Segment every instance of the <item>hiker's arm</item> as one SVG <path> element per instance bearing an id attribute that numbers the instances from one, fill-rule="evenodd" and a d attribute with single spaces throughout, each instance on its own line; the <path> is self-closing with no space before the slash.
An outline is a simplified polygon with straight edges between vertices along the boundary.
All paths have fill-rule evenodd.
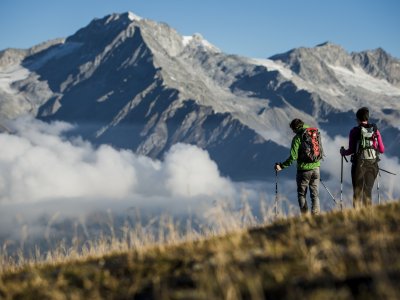
<path id="1" fill-rule="evenodd" d="M 379 130 L 376 131 L 377 141 L 377 145 L 374 145 L 374 148 L 379 151 L 380 154 L 384 153 L 385 148 L 383 143 L 381 135 L 379 131 Z"/>
<path id="2" fill-rule="evenodd" d="M 354 127 L 350 132 L 349 135 L 349 142 L 348 149 L 341 149 L 340 153 L 341 153 L 342 156 L 347 156 L 355 153 L 356 149 L 356 141 L 357 143 L 356 136 L 356 132 Z"/>
<path id="3" fill-rule="evenodd" d="M 283 169 L 289 167 L 292 163 L 298 159 L 298 152 L 300 145 L 300 137 L 297 135 L 293 138 L 290 152 L 290 156 L 282 163 L 280 165 Z"/>

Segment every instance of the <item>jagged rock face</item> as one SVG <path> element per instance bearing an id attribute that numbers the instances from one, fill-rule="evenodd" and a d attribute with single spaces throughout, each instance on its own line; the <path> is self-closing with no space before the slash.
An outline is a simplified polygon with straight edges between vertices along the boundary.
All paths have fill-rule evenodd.
<path id="1" fill-rule="evenodd" d="M 0 53 L 0 119 L 5 120 L 28 112 L 44 120 L 62 120 L 77 124 L 77 133 L 97 144 L 108 143 L 120 148 L 127 148 L 154 158 L 161 158 L 171 145 L 180 142 L 195 144 L 208 150 L 224 174 L 236 179 L 263 178 L 272 162 L 282 158 L 282 151 L 290 145 L 291 135 L 287 125 L 293 117 L 300 117 L 307 123 L 320 126 L 333 136 L 342 130 L 332 125 L 339 119 L 346 130 L 353 125 L 353 113 L 361 104 L 369 106 L 385 130 L 398 138 L 400 122 L 396 115 L 400 109 L 399 62 L 381 49 L 349 54 L 339 46 L 329 43 L 319 45 L 314 48 L 300 48 L 265 59 L 255 59 L 225 54 L 198 35 L 183 37 L 167 25 L 140 18 L 130 13 L 112 15 L 95 20 L 66 39 L 49 42 L 27 50 L 6 50 Z"/>
<path id="2" fill-rule="evenodd" d="M 396 86 L 400 88 L 400 62 L 392 57 L 382 49 L 378 47 L 378 49 L 371 51 L 366 51 L 359 53 L 353 53 L 352 56 L 353 61 L 362 67 L 366 72 L 374 77 L 378 78 L 383 79 Z"/>
<path id="3" fill-rule="evenodd" d="M 332 84 L 332 82 L 337 84 L 335 74 L 328 65 L 339 65 L 351 69 L 352 67 L 352 62 L 348 54 L 341 47 L 328 43 L 326 44 L 321 44 L 314 48 L 300 48 L 292 50 L 284 54 L 281 54 L 271 57 L 272 60 L 281 61 L 287 65 L 291 70 L 305 80 L 318 84 L 325 83 Z"/>

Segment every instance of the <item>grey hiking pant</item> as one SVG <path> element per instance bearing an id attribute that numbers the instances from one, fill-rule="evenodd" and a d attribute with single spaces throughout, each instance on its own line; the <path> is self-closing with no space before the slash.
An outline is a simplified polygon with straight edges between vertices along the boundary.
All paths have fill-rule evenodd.
<path id="1" fill-rule="evenodd" d="M 320 210 L 319 191 L 320 171 L 319 167 L 312 170 L 305 171 L 301 170 L 297 170 L 296 180 L 297 184 L 297 188 L 298 200 L 301 213 L 307 213 L 308 209 L 306 198 L 308 187 L 310 188 L 311 206 L 311 214 L 319 214 Z"/>

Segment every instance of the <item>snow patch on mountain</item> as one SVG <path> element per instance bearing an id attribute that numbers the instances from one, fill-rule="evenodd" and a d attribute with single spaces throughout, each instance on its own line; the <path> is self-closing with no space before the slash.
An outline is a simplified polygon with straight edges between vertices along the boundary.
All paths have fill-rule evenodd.
<path id="1" fill-rule="evenodd" d="M 328 65 L 335 73 L 340 82 L 345 86 L 361 87 L 374 93 L 382 94 L 390 96 L 400 96 L 400 88 L 394 86 L 385 80 L 376 78 L 368 74 L 362 69 L 359 67 L 354 66 L 353 70 L 340 66 Z"/>
<path id="2" fill-rule="evenodd" d="M 13 95 L 15 95 L 19 93 L 20 92 L 16 89 L 11 86 L 14 82 L 26 79 L 29 76 L 30 72 L 29 70 L 19 65 L 12 65 L 1 69 L 0 74 L 0 91 Z"/>
<path id="3" fill-rule="evenodd" d="M 143 18 L 131 12 L 128 12 L 128 18 L 132 21 L 141 21 L 142 19 Z"/>
<path id="4" fill-rule="evenodd" d="M 206 40 L 205 40 L 201 34 L 197 33 L 191 36 L 183 36 L 182 42 L 185 47 L 197 47 L 202 49 L 205 50 L 211 51 L 216 53 L 220 53 L 222 51 L 221 50 Z"/>
<path id="5" fill-rule="evenodd" d="M 251 58 L 250 57 L 249 62 L 254 64 L 267 67 L 268 70 L 273 70 L 277 71 L 283 76 L 287 79 L 292 79 L 295 75 L 292 71 L 283 64 L 278 61 L 274 61 L 269 59 Z"/>
<path id="6" fill-rule="evenodd" d="M 277 71 L 287 80 L 293 82 L 296 87 L 300 90 L 305 90 L 311 93 L 322 93 L 327 94 L 330 96 L 337 97 L 342 96 L 345 94 L 334 85 L 330 86 L 327 85 L 322 87 L 319 85 L 312 84 L 312 83 L 305 80 L 291 70 L 290 67 L 278 60 L 274 61 L 275 60 L 265 59 L 253 58 L 249 59 L 249 63 L 257 65 L 264 66 L 270 71 Z"/>

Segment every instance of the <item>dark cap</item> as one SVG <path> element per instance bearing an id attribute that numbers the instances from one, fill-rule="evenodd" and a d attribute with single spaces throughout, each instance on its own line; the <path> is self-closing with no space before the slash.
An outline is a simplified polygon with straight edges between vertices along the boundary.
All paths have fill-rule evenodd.
<path id="1" fill-rule="evenodd" d="M 289 125 L 292 130 L 296 131 L 301 128 L 303 127 L 304 123 L 302 120 L 298 119 L 293 119 L 290 124 L 291 125 Z"/>
<path id="2" fill-rule="evenodd" d="M 369 109 L 367 107 L 363 107 L 361 108 L 356 112 L 356 116 L 359 121 L 368 121 L 369 117 Z"/>

